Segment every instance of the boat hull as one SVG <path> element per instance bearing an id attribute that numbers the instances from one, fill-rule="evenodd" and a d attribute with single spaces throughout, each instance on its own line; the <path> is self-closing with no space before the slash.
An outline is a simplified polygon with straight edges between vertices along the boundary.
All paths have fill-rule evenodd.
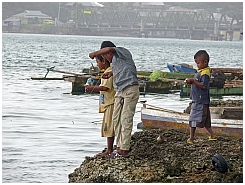
<path id="1" fill-rule="evenodd" d="M 140 93 L 144 95 L 147 93 L 155 93 L 166 94 L 170 92 L 170 90 L 172 90 L 179 91 L 180 85 L 176 85 L 175 81 L 177 80 L 166 79 L 168 80 L 162 79 L 164 80 L 157 80 L 153 82 L 151 81 L 147 81 L 139 80 L 139 87 Z M 63 75 L 63 78 L 65 81 L 72 82 L 72 94 L 82 94 L 85 92 L 85 88 L 84 86 L 86 83 L 87 79 L 91 77 L 92 76 L 87 75 L 81 76 L 67 76 Z M 99 85 L 98 79 L 99 80 L 101 79 L 98 77 L 93 77 L 94 81 L 94 85 Z"/>
<path id="2" fill-rule="evenodd" d="M 188 72 L 182 73 L 184 72 L 162 72 L 162 76 L 157 79 L 153 81 L 150 80 L 150 75 L 153 73 L 146 71 L 138 71 L 137 74 L 140 86 L 139 87 L 140 92 L 144 95 L 147 93 L 154 93 L 167 94 L 173 92 L 180 92 L 180 97 L 189 96 L 190 92 L 190 87 L 186 86 L 185 88 L 183 84 L 186 78 L 191 78 L 193 77 L 193 73 Z M 71 93 L 74 94 L 83 94 L 85 90 L 84 85 L 85 85 L 88 78 L 92 77 L 94 80 L 94 84 L 98 84 L 98 80 L 100 79 L 100 75 L 96 74 L 92 75 L 89 75 L 85 73 L 86 74 L 76 76 L 72 75 L 63 75 L 63 78 L 65 81 L 72 82 L 72 89 Z M 238 84 L 240 85 L 235 84 L 236 88 L 231 84 L 229 84 L 229 87 L 221 88 L 222 89 L 214 88 L 210 88 L 210 95 L 212 96 L 235 95 L 243 95 L 243 92 L 242 83 Z"/>
<path id="3" fill-rule="evenodd" d="M 195 73 L 196 71 L 196 69 L 193 69 L 193 66 L 190 66 L 186 64 L 169 64 L 168 62 L 167 66 L 170 72 L 177 73 Z"/>
<path id="4" fill-rule="evenodd" d="M 210 87 L 209 93 L 210 91 L 210 96 L 224 96 L 233 95 L 242 96 L 243 94 L 243 87 L 241 86 L 237 87 L 230 87 L 218 88 L 214 88 Z M 180 92 L 180 96 L 182 97 L 189 96 L 190 94 L 190 90 L 192 89 L 188 86 L 184 87 L 181 87 Z"/>
<path id="5" fill-rule="evenodd" d="M 180 130 L 186 133 L 189 133 L 189 114 L 182 113 L 173 111 L 166 112 L 166 110 L 162 111 L 162 110 L 153 109 L 149 108 L 142 108 L 141 113 L 141 119 L 142 123 L 145 128 L 150 128 L 171 129 L 175 129 Z M 243 135 L 243 131 L 242 120 L 220 119 L 212 119 L 212 128 L 216 135 L 226 136 L 233 137 L 242 137 Z M 208 135 L 207 129 L 203 128 L 197 128 L 196 130 L 196 134 L 201 135 Z"/>

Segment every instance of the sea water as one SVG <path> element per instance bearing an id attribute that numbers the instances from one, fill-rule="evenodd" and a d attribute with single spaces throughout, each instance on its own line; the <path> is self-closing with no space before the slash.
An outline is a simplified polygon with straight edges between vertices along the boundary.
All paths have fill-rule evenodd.
<path id="1" fill-rule="evenodd" d="M 101 123 L 103 114 L 98 113 L 99 96 L 95 94 L 71 95 L 71 83 L 63 81 L 32 80 L 31 77 L 53 77 L 62 77 L 63 73 L 47 72 L 47 68 L 52 67 L 57 70 L 81 73 L 83 68 L 91 68 L 91 63 L 96 67 L 96 62 L 88 57 L 89 53 L 99 49 L 102 40 L 110 40 L 117 46 L 123 46 L 131 51 L 138 70 L 152 71 L 157 70 L 168 71 L 166 63 L 186 63 L 195 67 L 193 56 L 199 49 L 205 49 L 210 55 L 210 67 L 230 67 L 243 68 L 243 57 L 242 53 L 243 45 L 242 41 L 231 42 L 227 41 L 206 41 L 171 39 L 132 38 L 114 37 L 100 37 L 65 35 L 6 34 L 2 34 L 2 183 L 67 183 L 69 174 L 83 162 L 86 156 L 93 156 L 106 147 L 106 139 L 101 137 Z M 149 94 L 140 96 L 139 101 L 146 101 L 151 105 L 183 112 L 190 102 L 189 98 L 180 98 L 179 93 L 172 94 Z M 141 103 L 136 106 L 136 113 L 134 118 L 133 133 L 141 130 L 137 128 L 137 124 L 141 122 L 140 115 Z M 242 97 L 228 96 L 221 99 L 242 99 Z"/>

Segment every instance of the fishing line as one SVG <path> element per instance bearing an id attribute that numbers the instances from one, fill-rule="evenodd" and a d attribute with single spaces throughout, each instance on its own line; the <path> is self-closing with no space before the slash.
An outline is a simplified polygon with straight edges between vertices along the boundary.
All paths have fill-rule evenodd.
<path id="1" fill-rule="evenodd" d="M 93 121 L 90 123 L 96 124 L 96 125 L 101 123 L 103 120 L 96 120 L 98 121 Z"/>

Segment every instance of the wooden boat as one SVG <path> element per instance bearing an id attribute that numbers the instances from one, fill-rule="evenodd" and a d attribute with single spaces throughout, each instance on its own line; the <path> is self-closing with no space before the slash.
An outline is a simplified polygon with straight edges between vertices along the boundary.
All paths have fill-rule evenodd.
<path id="1" fill-rule="evenodd" d="M 210 96 L 224 96 L 235 95 L 239 96 L 243 95 L 243 70 L 239 68 L 212 68 L 211 71 L 211 75 L 212 75 L 210 83 Z M 182 97 L 191 95 L 190 94 L 191 86 L 189 85 L 185 85 L 181 84 L 180 87 L 180 96 Z M 212 84 L 212 81 L 216 83 Z"/>
<path id="2" fill-rule="evenodd" d="M 141 94 L 145 95 L 147 93 L 158 93 L 165 94 L 173 92 L 177 92 L 181 91 L 181 96 L 188 96 L 188 88 L 181 87 L 181 86 L 186 78 L 193 78 L 193 73 L 184 72 L 186 73 L 178 72 L 165 72 L 157 70 L 153 72 L 145 71 L 137 71 L 137 76 L 139 81 L 140 87 L 139 87 Z M 54 70 L 54 67 L 47 68 L 47 72 L 45 76 L 40 78 L 36 78 L 32 77 L 31 80 L 59 80 L 63 79 L 63 80 L 68 82 L 72 82 L 72 87 L 71 94 L 82 94 L 86 91 L 84 86 L 88 78 L 94 78 L 94 85 L 98 85 L 102 73 L 98 67 L 93 66 L 90 68 L 84 68 L 82 73 L 76 73 L 57 70 Z M 67 74 L 62 76 L 62 78 L 47 78 L 47 75 L 50 71 L 55 72 Z M 239 95 L 235 92 L 234 93 L 235 95 Z M 230 70 L 226 70 L 227 73 Z M 228 95 L 230 94 L 225 94 Z"/>
<path id="3" fill-rule="evenodd" d="M 210 87 L 210 96 L 226 96 L 233 95 L 242 96 L 243 94 L 243 81 L 241 80 L 234 80 L 232 81 L 226 81 L 223 87 L 222 88 L 214 87 Z M 185 85 L 181 84 L 180 89 L 180 96 L 182 97 L 189 96 L 190 94 L 191 86 L 189 85 Z"/>
<path id="4" fill-rule="evenodd" d="M 87 81 L 88 78 L 93 78 L 94 80 L 94 84 L 92 85 L 99 85 L 100 76 L 82 75 L 84 76 L 75 76 L 63 75 L 63 77 L 64 81 L 71 82 L 72 82 L 72 89 L 71 93 L 74 95 L 84 94 L 85 92 L 85 85 Z"/>
<path id="5" fill-rule="evenodd" d="M 193 69 L 193 66 L 183 63 L 179 64 L 169 64 L 168 62 L 167 66 L 170 72 L 186 73 L 195 73 L 196 71 L 196 69 Z"/>
<path id="6" fill-rule="evenodd" d="M 162 94 L 166 93 L 170 93 L 171 90 L 178 91 L 179 91 L 180 87 L 180 84 L 183 83 L 184 79 L 193 75 L 191 74 L 177 74 L 166 72 L 161 72 L 161 77 L 157 78 L 158 79 L 152 80 L 150 78 L 150 74 L 151 76 L 152 72 L 144 71 L 139 71 L 138 70 L 137 75 L 139 82 L 139 87 L 141 94 L 145 95 L 147 93 L 162 93 Z M 92 77 L 94 80 L 94 84 L 98 85 L 98 80 L 100 80 L 100 75 L 96 75 L 96 76 L 92 75 L 88 75 L 89 71 L 86 70 L 82 71 L 88 74 L 86 75 L 63 75 L 63 78 L 65 81 L 72 82 L 72 94 L 81 94 L 85 92 L 84 90 L 84 86 L 88 78 Z"/>
<path id="7" fill-rule="evenodd" d="M 211 68 L 211 74 L 215 75 L 218 74 L 224 74 L 227 78 L 227 79 L 231 80 L 236 78 L 240 80 L 242 80 L 243 70 L 242 68 Z M 181 74 L 185 75 L 187 73 L 191 73 L 191 75 L 195 75 L 193 73 L 197 72 L 195 71 L 197 70 L 193 68 L 193 66 L 184 63 L 178 64 L 169 64 L 168 62 L 167 66 L 170 72 L 170 73 Z"/>
<path id="8" fill-rule="evenodd" d="M 189 133 L 189 114 L 185 113 L 178 112 L 153 106 L 143 103 L 143 106 L 141 110 L 141 120 L 144 128 L 150 128 L 171 129 L 176 129 Z M 222 115 L 220 111 L 217 111 L 217 108 L 213 110 L 210 107 L 212 122 L 212 128 L 213 130 L 217 135 L 233 137 L 242 137 L 243 135 L 243 120 L 231 119 L 221 119 Z M 196 134 L 203 135 L 207 135 L 208 133 L 205 128 L 197 128 L 196 130 Z"/>

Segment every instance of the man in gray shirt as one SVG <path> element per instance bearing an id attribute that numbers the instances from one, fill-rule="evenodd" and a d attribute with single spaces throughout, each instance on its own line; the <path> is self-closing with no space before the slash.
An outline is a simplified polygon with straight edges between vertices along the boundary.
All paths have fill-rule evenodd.
<path id="1" fill-rule="evenodd" d="M 97 51 L 90 53 L 89 56 L 92 60 L 96 55 L 102 55 L 106 59 L 112 63 L 112 71 L 102 75 L 102 78 L 109 78 L 113 75 L 114 79 L 113 83 L 115 91 L 116 90 L 113 116 L 113 120 L 115 131 L 117 150 L 113 151 L 110 155 L 112 157 L 119 157 L 117 156 L 129 157 L 130 142 L 133 124 L 133 117 L 135 113 L 136 106 L 139 98 L 139 86 L 137 76 L 137 72 L 135 64 L 130 51 L 125 48 L 121 47 L 116 47 L 112 42 L 108 41 L 103 41 L 101 45 L 101 49 Z"/>

